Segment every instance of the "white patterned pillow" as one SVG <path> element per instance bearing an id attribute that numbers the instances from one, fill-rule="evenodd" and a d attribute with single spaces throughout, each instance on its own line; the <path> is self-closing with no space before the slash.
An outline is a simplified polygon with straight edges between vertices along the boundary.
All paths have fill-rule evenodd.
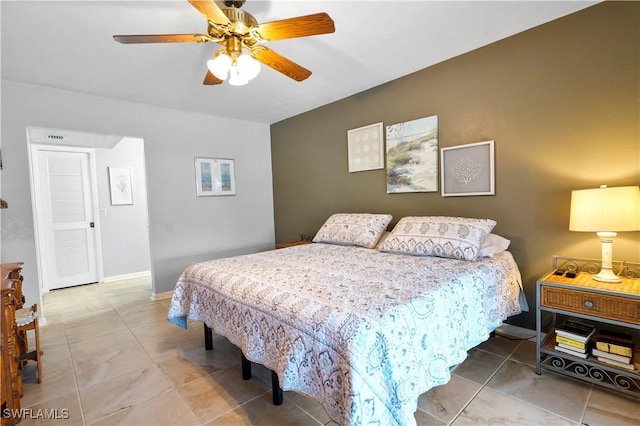
<path id="1" fill-rule="evenodd" d="M 402 218 L 393 229 L 390 235 L 382 246 L 381 251 L 414 255 L 433 256 L 465 260 L 476 260 L 482 243 L 486 237 L 496 225 L 496 221 L 489 219 L 479 219 L 455 217 L 431 216 L 415 216 Z"/>
<path id="2" fill-rule="evenodd" d="M 348 213 L 339 213 L 331 215 L 320 229 L 313 239 L 314 242 L 361 246 L 367 248 L 374 248 L 387 227 L 393 216 L 386 214 Z"/>

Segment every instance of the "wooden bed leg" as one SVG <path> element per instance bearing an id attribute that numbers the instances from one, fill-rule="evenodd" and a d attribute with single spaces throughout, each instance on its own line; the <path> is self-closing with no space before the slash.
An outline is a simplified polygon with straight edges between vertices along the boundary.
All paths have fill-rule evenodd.
<path id="1" fill-rule="evenodd" d="M 251 368 L 251 362 L 245 357 L 243 353 L 241 353 L 241 358 L 242 378 L 244 380 L 248 380 L 250 379 L 252 375 Z"/>
<path id="2" fill-rule="evenodd" d="M 279 379 L 277 374 L 273 371 L 271 371 L 272 387 L 272 391 L 273 405 L 277 406 L 282 405 L 283 401 L 283 392 L 279 385 Z"/>
<path id="3" fill-rule="evenodd" d="M 213 342 L 212 329 L 210 328 L 205 324 L 203 324 L 204 326 L 204 331 L 205 349 L 208 350 L 212 350 L 213 348 Z"/>

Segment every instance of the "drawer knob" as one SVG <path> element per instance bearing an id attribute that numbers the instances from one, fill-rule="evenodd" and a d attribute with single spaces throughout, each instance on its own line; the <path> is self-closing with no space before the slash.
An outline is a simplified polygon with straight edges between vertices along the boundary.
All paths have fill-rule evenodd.
<path id="1" fill-rule="evenodd" d="M 593 302 L 589 301 L 586 301 L 584 304 L 586 308 L 593 308 L 594 305 Z"/>

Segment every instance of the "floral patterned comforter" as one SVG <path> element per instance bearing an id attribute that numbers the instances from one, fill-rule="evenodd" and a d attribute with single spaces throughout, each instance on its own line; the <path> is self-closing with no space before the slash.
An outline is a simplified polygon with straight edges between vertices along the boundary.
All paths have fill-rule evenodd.
<path id="1" fill-rule="evenodd" d="M 385 253 L 372 249 L 317 243 L 199 263 L 191 266 L 183 272 L 174 290 L 167 320 L 186 328 L 186 318 L 201 321 L 239 347 L 248 359 L 264 365 L 279 375 L 281 388 L 308 395 L 321 403 L 333 421 L 345 425 L 414 425 L 418 397 L 431 388 L 449 381 L 451 368 L 464 360 L 469 349 L 484 341 L 507 317 L 521 312 L 518 296 L 521 290 L 520 274 L 510 252 L 503 252 L 491 258 L 468 261 Z"/>

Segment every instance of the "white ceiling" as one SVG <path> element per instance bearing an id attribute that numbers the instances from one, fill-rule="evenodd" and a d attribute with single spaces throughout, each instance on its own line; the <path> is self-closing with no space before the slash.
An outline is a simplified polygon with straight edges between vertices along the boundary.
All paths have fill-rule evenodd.
<path id="1" fill-rule="evenodd" d="M 124 45 L 112 41 L 115 34 L 206 33 L 206 22 L 202 15 L 185 0 L 159 1 L 1 1 L 0 6 L 2 44 L 1 67 L 3 79 L 51 87 L 158 106 L 266 123 L 273 123 L 365 90 L 587 7 L 598 2 L 568 1 L 272 1 L 248 0 L 242 9 L 252 14 L 260 23 L 325 11 L 335 20 L 336 32 L 332 34 L 270 42 L 268 47 L 314 72 L 308 80 L 297 82 L 265 66 L 258 77 L 245 86 L 203 86 L 202 81 L 206 72 L 206 62 L 220 46 L 216 44 L 183 43 Z"/>

